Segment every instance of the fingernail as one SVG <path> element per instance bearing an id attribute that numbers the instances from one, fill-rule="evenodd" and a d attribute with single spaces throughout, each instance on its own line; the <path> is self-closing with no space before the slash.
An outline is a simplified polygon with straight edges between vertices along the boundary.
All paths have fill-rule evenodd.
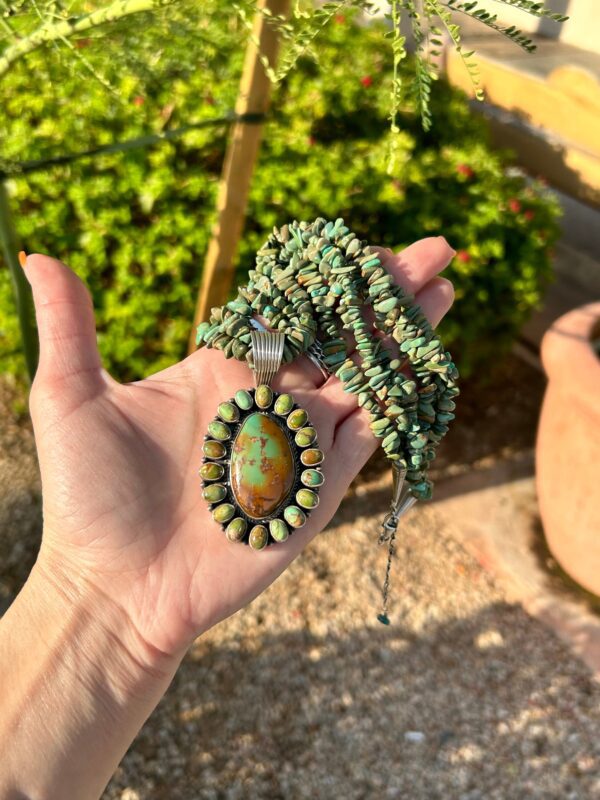
<path id="1" fill-rule="evenodd" d="M 18 256 L 19 262 L 22 268 L 24 268 L 26 264 L 27 260 L 27 254 L 23 251 L 19 251 Z"/>
<path id="2" fill-rule="evenodd" d="M 438 238 L 442 239 L 448 248 L 450 249 L 452 253 L 452 257 L 454 257 L 455 256 L 457 251 L 453 248 L 452 247 L 444 236 L 439 236 Z"/>

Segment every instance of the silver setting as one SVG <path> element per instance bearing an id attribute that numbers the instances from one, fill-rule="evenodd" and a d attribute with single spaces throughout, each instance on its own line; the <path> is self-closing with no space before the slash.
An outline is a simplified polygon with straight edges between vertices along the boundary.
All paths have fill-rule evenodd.
<path id="1" fill-rule="evenodd" d="M 396 533 L 400 518 L 416 504 L 417 498 L 412 495 L 408 486 L 405 482 L 407 470 L 399 467 L 394 463 L 392 463 L 393 484 L 392 495 L 392 499 L 390 505 L 390 510 L 385 517 L 382 524 L 383 529 L 379 539 L 380 544 L 387 542 Z"/>
<path id="2" fill-rule="evenodd" d="M 304 354 L 319 370 L 323 376 L 324 380 L 328 380 L 332 373 L 328 368 L 324 360 L 324 355 L 321 344 L 318 340 L 315 340 L 309 347 Z M 250 324 L 258 331 L 268 332 L 268 329 L 260 322 L 252 317 Z"/>
<path id="3" fill-rule="evenodd" d="M 255 386 L 265 385 L 269 386 L 281 365 L 285 340 L 284 333 L 274 333 L 264 330 L 256 330 L 251 332 L 251 337 Z"/>
<path id="4" fill-rule="evenodd" d="M 268 545 L 282 543 L 299 528 L 303 526 L 319 503 L 319 494 L 325 482 L 323 470 L 323 458 L 318 464 L 308 465 L 302 462 L 302 453 L 311 450 L 320 450 L 318 438 L 306 445 L 299 445 L 296 441 L 297 430 L 286 423 L 289 416 L 298 410 L 305 410 L 292 399 L 292 406 L 282 413 L 275 413 L 274 407 L 282 393 L 272 390 L 272 398 L 267 408 L 259 407 L 256 401 L 256 388 L 241 391 L 249 395 L 252 401 L 249 405 L 239 405 L 235 395 L 226 401 L 239 408 L 239 415 L 236 420 L 224 423 L 218 415 L 213 419 L 225 424 L 232 434 L 224 441 L 217 440 L 207 432 L 204 437 L 204 444 L 217 441 L 222 448 L 220 455 L 210 456 L 204 454 L 200 474 L 203 491 L 212 486 L 223 486 L 226 494 L 218 499 L 204 498 L 212 515 L 221 506 L 232 506 L 233 512 L 223 520 L 214 519 L 226 534 L 232 520 L 241 519 L 245 524 L 245 529 L 238 538 L 229 540 L 250 545 L 250 532 L 255 525 L 263 525 L 269 530 Z M 289 445 L 292 456 L 294 480 L 289 492 L 282 500 L 280 504 L 264 517 L 255 517 L 248 514 L 241 506 L 232 488 L 232 459 L 235 442 L 248 417 L 258 412 L 270 417 L 275 421 L 283 433 Z M 297 496 L 301 490 L 310 490 L 318 499 L 313 507 L 301 506 Z M 285 539 L 275 539 L 271 532 L 271 522 L 278 520 L 283 522 L 288 530 Z M 298 525 L 294 525 L 286 518 L 286 510 L 290 507 L 294 507 L 301 511 L 305 520 Z M 213 478 L 202 476 L 202 468 L 208 465 L 222 467 L 221 476 Z M 314 471 L 321 475 L 321 482 L 316 485 L 306 484 L 302 479 L 303 475 Z M 313 427 L 309 417 L 303 427 Z"/>
<path id="5" fill-rule="evenodd" d="M 321 344 L 316 338 L 315 340 L 306 351 L 305 355 L 320 371 L 325 381 L 330 377 L 331 373 L 324 361 L 324 355 Z"/>

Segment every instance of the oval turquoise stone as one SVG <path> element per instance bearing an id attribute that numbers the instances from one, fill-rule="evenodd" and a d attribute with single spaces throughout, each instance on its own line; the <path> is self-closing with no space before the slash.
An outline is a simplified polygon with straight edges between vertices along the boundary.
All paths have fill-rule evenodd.
<path id="1" fill-rule="evenodd" d="M 215 508 L 212 513 L 215 521 L 220 523 L 224 523 L 230 520 L 233 516 L 235 512 L 234 506 L 229 503 L 223 503 Z"/>
<path id="2" fill-rule="evenodd" d="M 297 492 L 296 496 L 296 500 L 301 507 L 309 509 L 315 508 L 319 504 L 319 499 L 317 494 L 309 489 L 303 488 Z"/>
<path id="3" fill-rule="evenodd" d="M 255 401 L 258 407 L 265 409 L 269 407 L 273 399 L 273 392 L 269 386 L 265 385 L 261 385 L 255 389 Z"/>
<path id="4" fill-rule="evenodd" d="M 306 466 L 315 466 L 319 464 L 323 461 L 323 452 L 316 448 L 312 448 L 302 452 L 301 457 L 301 462 Z"/>
<path id="5" fill-rule="evenodd" d="M 239 411 L 237 407 L 232 403 L 228 402 L 222 402 L 218 407 L 218 414 L 221 419 L 225 422 L 236 422 L 239 418 Z"/>
<path id="6" fill-rule="evenodd" d="M 231 435 L 231 432 L 228 426 L 222 422 L 218 420 L 214 420 L 209 423 L 208 430 L 209 434 L 215 439 L 223 441 L 229 439 Z"/>
<path id="7" fill-rule="evenodd" d="M 297 409 L 289 415 L 287 422 L 288 426 L 293 430 L 297 430 L 305 426 L 308 420 L 308 416 L 307 412 L 303 409 Z"/>
<path id="8" fill-rule="evenodd" d="M 281 394 L 276 400 L 274 405 L 274 409 L 277 414 L 284 416 L 288 414 L 291 410 L 294 404 L 292 396 L 288 394 Z"/>
<path id="9" fill-rule="evenodd" d="M 284 511 L 284 517 L 287 523 L 294 528 L 298 528 L 305 524 L 306 520 L 306 515 L 301 509 L 295 506 L 288 506 Z"/>
<path id="10" fill-rule="evenodd" d="M 207 458 L 216 459 L 222 458 L 224 456 L 226 451 L 224 445 L 220 442 L 213 440 L 207 440 L 203 446 L 203 452 Z"/>
<path id="11" fill-rule="evenodd" d="M 287 525 L 283 521 L 279 519 L 275 519 L 270 522 L 269 527 L 270 533 L 274 540 L 278 542 L 283 542 L 288 538 L 289 532 Z"/>
<path id="12" fill-rule="evenodd" d="M 300 429 L 295 436 L 295 440 L 296 444 L 300 447 L 306 447 L 314 443 L 316 439 L 316 430 L 312 427 L 308 426 Z"/>
<path id="13" fill-rule="evenodd" d="M 219 502 L 225 498 L 226 494 L 226 488 L 221 484 L 211 484 L 206 486 L 203 492 L 204 499 L 208 502 L 211 503 Z"/>
<path id="14" fill-rule="evenodd" d="M 263 525 L 256 525 L 251 530 L 249 536 L 249 544 L 252 549 L 261 550 L 265 548 L 268 542 L 268 533 L 267 528 Z"/>
<path id="15" fill-rule="evenodd" d="M 317 487 L 322 485 L 324 481 L 324 475 L 319 471 L 315 469 L 307 469 L 302 472 L 301 481 L 305 486 L 310 487 Z"/>
<path id="16" fill-rule="evenodd" d="M 233 542 L 238 542 L 242 540 L 246 532 L 247 524 L 245 520 L 239 517 L 238 517 L 231 520 L 226 529 L 226 535 L 229 540 Z"/>
<path id="17" fill-rule="evenodd" d="M 235 395 L 235 401 L 239 408 L 243 410 L 248 410 L 252 407 L 253 403 L 253 399 L 249 392 L 245 390 L 238 390 Z"/>
<path id="18" fill-rule="evenodd" d="M 220 464 L 210 462 L 203 465 L 200 470 L 200 475 L 203 480 L 210 481 L 217 480 L 223 477 L 224 471 L 224 467 Z"/>
<path id="19" fill-rule="evenodd" d="M 272 513 L 285 499 L 290 493 L 294 480 L 294 468 L 293 457 L 290 445 L 284 432 L 278 423 L 268 415 L 256 412 L 246 418 L 233 444 L 231 458 L 231 486 L 235 499 L 245 514 L 254 519 L 261 519 Z"/>

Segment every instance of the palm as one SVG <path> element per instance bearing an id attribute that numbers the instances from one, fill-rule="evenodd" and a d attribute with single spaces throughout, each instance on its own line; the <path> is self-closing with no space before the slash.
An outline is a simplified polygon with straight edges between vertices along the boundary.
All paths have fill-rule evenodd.
<path id="1" fill-rule="evenodd" d="M 166 653 L 178 651 L 198 633 L 238 609 L 268 585 L 331 518 L 349 484 L 376 446 L 367 418 L 333 378 L 323 384 L 316 369 L 305 358 L 281 371 L 275 381 L 275 389 L 289 391 L 308 411 L 325 454 L 324 470 L 326 477 L 319 506 L 306 525 L 286 542 L 259 552 L 227 541 L 202 500 L 198 475 L 202 438 L 219 402 L 252 385 L 252 375 L 244 363 L 225 361 L 219 352 L 201 350 L 175 366 L 135 384 L 119 385 L 101 370 L 81 297 L 84 288 L 65 267 L 42 257 L 28 260 L 27 272 L 33 286 L 42 342 L 42 356 L 31 403 L 44 489 L 44 548 L 62 574 L 81 575 L 122 607 L 146 642 Z M 419 302 L 435 322 L 452 302 L 447 283 L 432 277 L 446 265 L 450 250 L 438 240 L 426 240 L 413 246 L 415 263 L 391 258 L 388 265 L 410 289 L 422 287 Z M 61 328 L 68 336 L 50 336 L 44 353 L 44 329 L 59 330 L 51 318 L 57 304 L 70 308 L 73 336 L 63 312 Z M 52 291 L 53 269 L 60 272 L 59 301 L 39 299 Z M 35 283 L 45 272 L 45 286 Z"/>
<path id="2" fill-rule="evenodd" d="M 222 363 L 221 355 L 213 351 L 201 351 L 173 368 L 137 384 L 124 386 L 103 380 L 94 396 L 68 408 L 63 424 L 36 425 L 40 454 L 49 454 L 47 467 L 42 460 L 42 472 L 51 474 L 51 487 L 45 486 L 46 543 L 60 549 L 64 564 L 83 565 L 102 590 L 120 598 L 143 636 L 165 651 L 238 607 L 260 591 L 288 564 L 310 537 L 327 523 L 355 472 L 343 458 L 344 470 L 328 469 L 328 480 L 321 494 L 321 504 L 308 525 L 285 544 L 260 553 L 228 543 L 218 525 L 214 523 L 201 496 L 198 469 L 201 458 L 200 442 L 220 400 L 230 398 L 238 388 L 252 385 L 249 368 L 237 362 Z M 327 395 L 334 386 L 321 391 L 310 385 L 311 367 L 304 382 L 297 368 L 280 377 L 279 387 L 290 391 L 309 410 L 326 454 L 332 454 L 335 421 Z M 356 448 L 353 453 L 358 469 L 368 454 Z M 59 402 L 55 397 L 45 402 L 55 406 Z M 326 406 L 314 401 L 324 395 Z M 39 416 L 50 418 L 53 408 Z"/>

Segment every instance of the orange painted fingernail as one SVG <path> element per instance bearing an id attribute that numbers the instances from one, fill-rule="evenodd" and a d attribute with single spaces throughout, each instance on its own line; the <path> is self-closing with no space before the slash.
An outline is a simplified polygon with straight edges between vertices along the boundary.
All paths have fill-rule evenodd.
<path id="1" fill-rule="evenodd" d="M 24 251 L 20 251 L 18 255 L 19 262 L 22 268 L 24 268 L 26 264 L 27 259 L 27 255 Z"/>

